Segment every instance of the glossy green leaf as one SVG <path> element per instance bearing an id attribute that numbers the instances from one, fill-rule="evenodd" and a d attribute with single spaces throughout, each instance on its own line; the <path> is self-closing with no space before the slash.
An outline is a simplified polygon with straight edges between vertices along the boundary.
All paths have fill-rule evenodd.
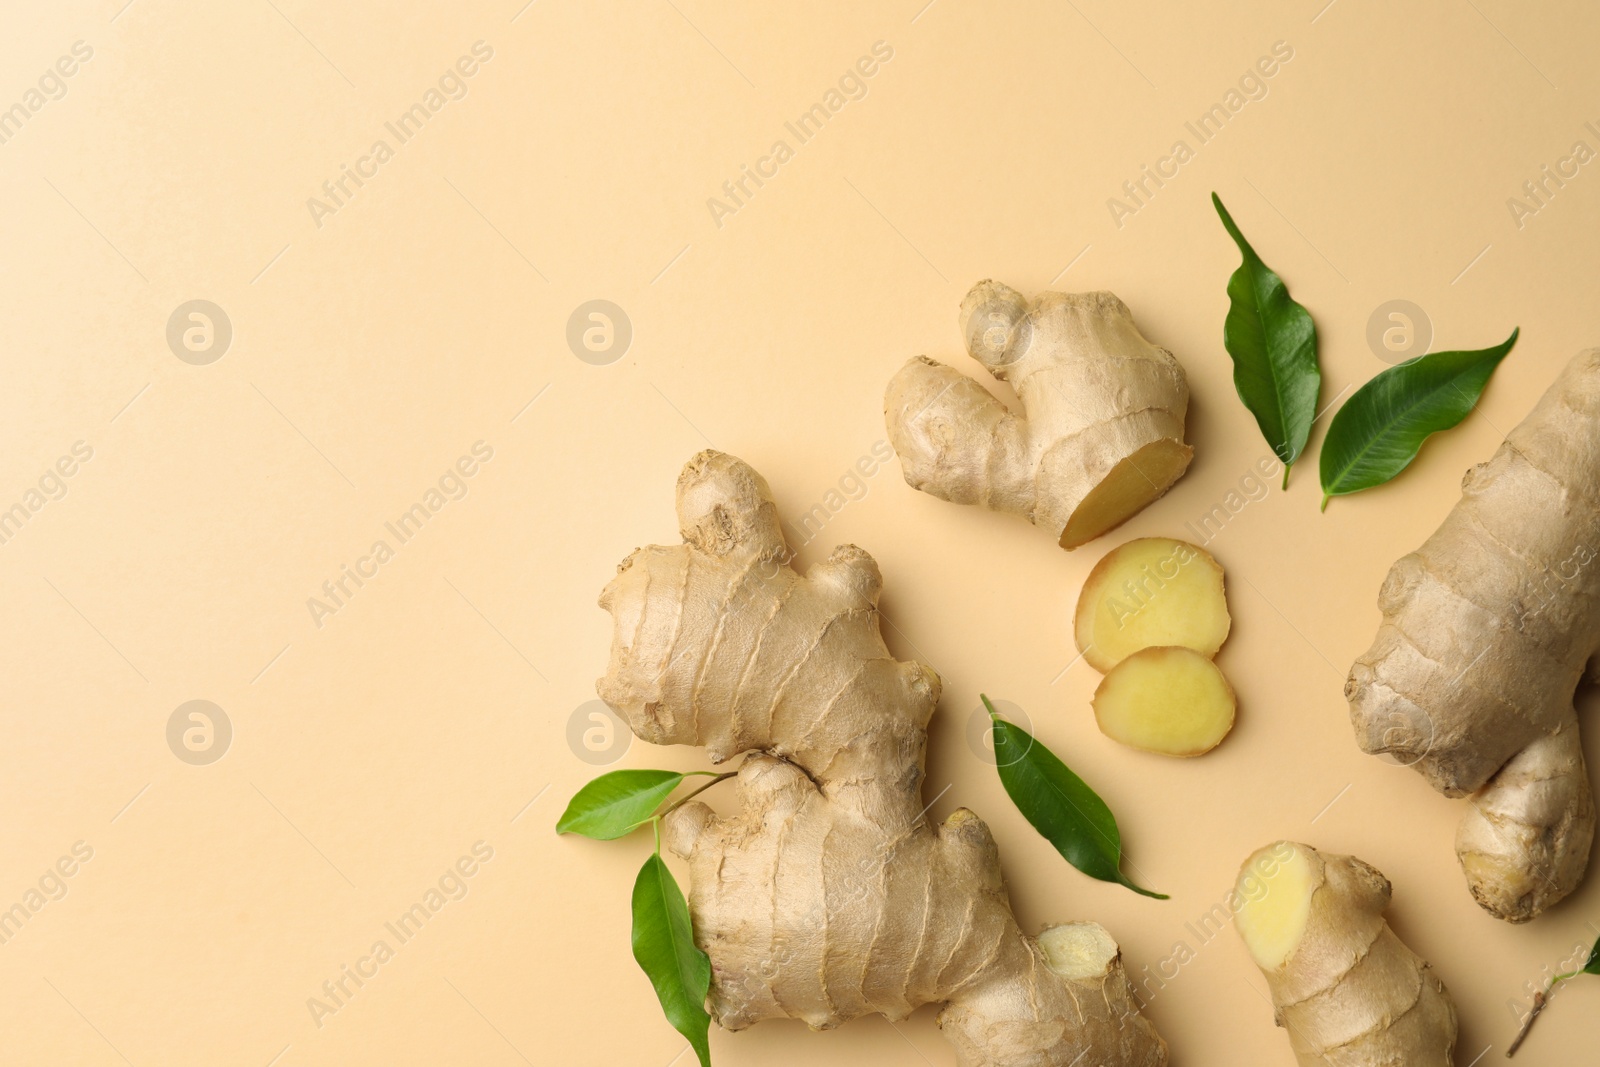
<path id="1" fill-rule="evenodd" d="M 574 833 L 600 840 L 611 840 L 625 835 L 650 819 L 661 803 L 686 778 L 683 773 L 660 770 L 631 769 L 607 773 L 589 782 L 575 794 L 557 824 L 557 833 Z"/>
<path id="2" fill-rule="evenodd" d="M 1286 487 L 1289 471 L 1304 449 L 1316 411 L 1321 382 L 1315 326 L 1307 309 L 1292 300 L 1284 283 L 1257 255 L 1214 192 L 1212 198 L 1222 223 L 1242 254 L 1242 264 L 1229 279 L 1227 290 L 1231 302 L 1224 326 L 1224 344 L 1234 363 L 1234 381 L 1239 397 L 1254 416 L 1266 441 L 1285 466 L 1284 483 Z"/>
<path id="3" fill-rule="evenodd" d="M 632 895 L 633 922 L 632 945 L 635 959 L 651 981 L 668 1021 L 693 1046 L 702 1067 L 710 1067 L 708 1038 L 710 1018 L 704 1006 L 711 978 L 710 959 L 693 942 L 691 920 L 683 894 L 658 852 L 647 859 L 638 876 Z"/>
<path id="4" fill-rule="evenodd" d="M 1520 332 L 1514 329 L 1509 338 L 1497 347 L 1474 351 L 1450 351 L 1426 355 L 1384 370 L 1356 391 L 1335 415 L 1320 450 L 1320 469 L 1325 508 L 1330 497 L 1356 492 L 1387 482 L 1412 462 L 1428 436 L 1460 424 L 1476 403 L 1493 371 L 1514 346 Z"/>
<path id="5" fill-rule="evenodd" d="M 1162 900 L 1168 897 L 1140 887 L 1122 873 L 1120 835 L 1114 816 L 1101 798 L 1046 747 L 1021 728 L 999 717 L 985 695 L 982 699 L 993 721 L 993 741 L 999 774 L 1006 791 L 1026 819 L 1077 869 L 1099 880 L 1118 883 L 1138 893 Z"/>

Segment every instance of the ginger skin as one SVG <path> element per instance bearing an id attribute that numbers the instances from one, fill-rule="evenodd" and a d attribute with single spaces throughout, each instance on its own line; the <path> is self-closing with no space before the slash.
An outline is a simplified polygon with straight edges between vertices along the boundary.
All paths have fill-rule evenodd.
<path id="1" fill-rule="evenodd" d="M 1325 855 L 1304 844 L 1280 841 L 1253 854 L 1242 867 L 1235 891 L 1242 902 L 1233 916 L 1237 929 L 1268 982 L 1277 1023 L 1287 1029 L 1298 1064 L 1309 1067 L 1452 1067 L 1458 1020 L 1450 995 L 1429 965 L 1399 940 L 1382 916 L 1391 898 L 1391 884 L 1374 868 L 1351 856 Z"/>
<path id="2" fill-rule="evenodd" d="M 1078 547 L 1125 521 L 1164 493 L 1186 470 L 1193 452 L 1183 439 L 1189 389 L 1182 368 L 1170 352 L 1150 344 L 1137 329 L 1126 306 L 1109 291 L 1080 294 L 1043 293 L 1033 302 L 999 282 L 983 281 L 974 286 L 961 305 L 960 318 L 968 353 L 992 375 L 1014 387 L 1024 414 L 1013 415 L 978 383 L 951 368 L 925 357 L 912 358 L 890 381 L 885 396 L 885 423 L 908 484 L 942 499 L 1016 514 L 1049 531 L 1065 549 Z"/>
<path id="3" fill-rule="evenodd" d="M 772 1018 L 798 1018 L 822 1030 L 875 1011 L 897 1021 L 925 1003 L 943 1003 L 939 1023 L 965 1067 L 1159 1067 L 1167 1062 L 1166 1045 L 1139 1011 L 1114 942 L 1096 923 L 1063 924 L 1034 938 L 1023 935 L 1010 911 L 994 841 L 980 818 L 961 808 L 937 826 L 928 820 L 922 791 L 927 724 L 940 696 L 939 677 L 921 663 L 896 661 L 882 642 L 876 610 L 881 575 L 869 554 L 845 545 L 803 576 L 794 571 L 769 490 L 757 472 L 733 457 L 707 450 L 692 459 L 679 479 L 677 497 L 683 545 L 640 548 L 627 559 L 600 599 L 615 625 L 610 664 L 597 690 L 646 742 L 704 746 L 715 762 L 749 752 L 738 774 L 741 813 L 723 819 L 698 800 L 682 805 L 666 819 L 664 841 L 690 868 L 689 904 L 696 941 L 712 960 L 711 1013 L 728 1030 Z"/>
<path id="4" fill-rule="evenodd" d="M 1600 524 L 1600 348 L 1576 356 L 1491 459 L 1466 473 L 1461 499 L 1431 538 L 1392 567 L 1378 596 L 1383 618 L 1373 645 L 1352 667 L 1345 689 L 1358 742 L 1368 753 L 1387 753 L 1412 766 L 1448 797 L 1472 796 L 1457 837 L 1457 854 L 1473 896 L 1488 912 L 1513 923 L 1530 920 L 1575 889 L 1586 869 L 1596 818 L 1573 702 L 1574 689 L 1600 643 L 1600 572 L 1594 539 Z"/>

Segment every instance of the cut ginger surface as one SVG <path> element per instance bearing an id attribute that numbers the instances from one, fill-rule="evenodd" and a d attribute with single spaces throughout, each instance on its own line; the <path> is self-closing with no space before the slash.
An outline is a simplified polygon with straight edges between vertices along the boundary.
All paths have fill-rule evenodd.
<path id="1" fill-rule="evenodd" d="M 1105 674 L 1131 653 L 1151 646 L 1182 646 L 1213 657 L 1228 636 L 1231 624 L 1225 597 L 1222 568 L 1211 555 L 1195 545 L 1176 539 L 1151 537 L 1132 540 L 1110 551 L 1091 571 L 1080 594 L 1075 615 L 1075 638 L 1079 650 L 1090 664 Z"/>
<path id="2" fill-rule="evenodd" d="M 1093 707 L 1100 730 L 1113 739 L 1137 749 L 1174 756 L 1197 756 L 1215 747 L 1231 730 L 1235 716 L 1235 695 L 1221 672 L 1207 656 L 1185 647 L 1160 646 L 1142 649 L 1126 657 L 1105 676 L 1093 697 Z"/>

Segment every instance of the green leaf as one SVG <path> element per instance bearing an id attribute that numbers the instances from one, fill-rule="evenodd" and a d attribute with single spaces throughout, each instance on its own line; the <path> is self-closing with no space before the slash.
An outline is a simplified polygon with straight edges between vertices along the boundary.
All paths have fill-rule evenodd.
<path id="1" fill-rule="evenodd" d="M 557 824 L 557 833 L 575 833 L 598 840 L 612 840 L 625 835 L 650 819 L 661 803 L 687 777 L 683 773 L 660 770 L 631 769 L 607 773 L 589 782 L 575 794 Z"/>
<path id="2" fill-rule="evenodd" d="M 1291 299 L 1283 281 L 1256 255 L 1215 192 L 1211 197 L 1224 226 L 1240 250 L 1243 262 L 1228 280 L 1230 307 L 1224 326 L 1224 345 L 1234 362 L 1234 382 L 1240 399 L 1253 414 L 1266 441 L 1285 466 L 1284 483 L 1287 487 L 1289 469 L 1302 453 L 1315 415 L 1321 382 L 1315 326 L 1307 309 Z"/>
<path id="3" fill-rule="evenodd" d="M 702 1067 L 710 1067 L 708 1036 L 710 1018 L 704 1006 L 710 983 L 711 971 L 709 957 L 694 944 L 690 917 L 683 894 L 658 852 L 647 859 L 636 880 L 632 897 L 633 918 L 632 943 L 634 956 L 654 987 L 668 1022 L 694 1047 Z"/>
<path id="4" fill-rule="evenodd" d="M 1336 413 L 1321 448 L 1320 470 L 1325 510 L 1329 498 L 1370 488 L 1390 480 L 1412 462 L 1428 435 L 1457 426 L 1473 408 L 1492 373 L 1516 342 L 1520 331 L 1514 329 L 1509 338 L 1498 346 L 1476 351 L 1454 351 L 1429 354 L 1386 369 L 1362 386 Z"/>
<path id="5" fill-rule="evenodd" d="M 1600 940 L 1597 940 L 1582 971 L 1589 974 L 1600 975 Z"/>
<path id="6" fill-rule="evenodd" d="M 993 738 L 999 774 L 1005 789 L 1022 814 L 1074 867 L 1096 879 L 1118 883 L 1140 894 L 1163 900 L 1169 897 L 1141 888 L 1120 872 L 1121 846 L 1116 820 L 1102 799 L 1043 745 L 1023 729 L 999 717 L 986 696 L 981 697 L 993 720 Z"/>

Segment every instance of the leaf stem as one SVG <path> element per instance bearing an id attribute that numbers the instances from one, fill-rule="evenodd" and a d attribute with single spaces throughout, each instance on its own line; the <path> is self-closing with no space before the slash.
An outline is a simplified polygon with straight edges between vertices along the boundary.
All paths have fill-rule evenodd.
<path id="1" fill-rule="evenodd" d="M 1118 882 L 1125 887 L 1141 895 L 1158 900 L 1170 900 L 1170 895 L 1161 893 L 1144 888 L 1140 886 L 1119 872 Z"/>
<path id="2" fill-rule="evenodd" d="M 1535 994 L 1532 1008 L 1527 1018 L 1505 1054 L 1507 1058 L 1511 1058 L 1520 1047 L 1528 1035 L 1534 1022 L 1543 1010 L 1548 1002 L 1546 992 L 1540 992 Z"/>
<path id="3" fill-rule="evenodd" d="M 653 827 L 655 840 L 655 854 L 659 859 L 661 850 L 661 837 L 660 833 L 661 815 L 651 816 L 650 821 Z"/>
<path id="4" fill-rule="evenodd" d="M 1292 463 L 1285 463 L 1283 480 L 1282 481 L 1281 490 L 1286 491 L 1289 480 L 1290 472 L 1292 468 Z"/>
<path id="5" fill-rule="evenodd" d="M 1584 972 L 1580 970 L 1554 976 L 1544 991 L 1535 994 L 1530 1012 L 1505 1054 L 1510 1059 L 1519 1049 L 1527 1037 L 1535 1021 L 1549 1003 L 1549 996 L 1558 984 L 1579 974 Z"/>
<path id="6" fill-rule="evenodd" d="M 712 776 L 712 780 L 682 797 L 670 805 L 658 815 L 653 817 L 658 821 L 658 839 L 659 837 L 659 820 L 665 818 L 683 804 L 725 779 L 735 776 L 739 772 L 733 771 L 720 773 L 701 771 L 692 773 Z"/>
<path id="7" fill-rule="evenodd" d="M 988 698 L 985 694 L 980 693 L 980 699 L 987 710 L 992 720 L 999 720 L 998 713 Z"/>

